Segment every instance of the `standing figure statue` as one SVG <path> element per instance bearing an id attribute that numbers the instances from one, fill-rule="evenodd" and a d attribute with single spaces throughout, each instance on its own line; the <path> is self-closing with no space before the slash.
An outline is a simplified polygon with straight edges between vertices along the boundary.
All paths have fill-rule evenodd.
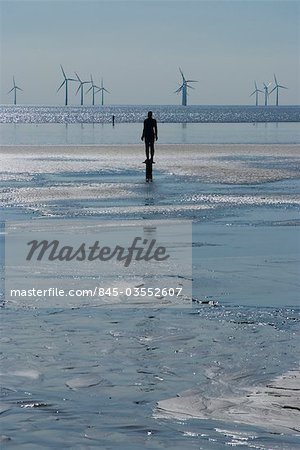
<path id="1" fill-rule="evenodd" d="M 143 134 L 142 132 L 141 140 L 144 140 L 145 144 L 146 159 L 144 162 L 146 163 L 150 158 L 152 163 L 154 163 L 153 159 L 154 155 L 154 141 L 158 139 L 157 128 L 157 122 L 152 116 L 152 111 L 148 111 L 148 116 L 144 121 Z M 151 158 L 148 157 L 151 155 Z"/>

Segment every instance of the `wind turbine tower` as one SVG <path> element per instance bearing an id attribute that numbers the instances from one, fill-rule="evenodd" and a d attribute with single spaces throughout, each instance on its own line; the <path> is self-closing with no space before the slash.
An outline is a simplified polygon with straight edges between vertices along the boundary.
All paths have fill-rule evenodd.
<path id="1" fill-rule="evenodd" d="M 8 93 L 8 94 L 12 92 L 13 90 L 14 92 L 14 105 L 18 104 L 17 103 L 16 95 L 17 91 L 17 90 L 24 91 L 21 88 L 16 85 L 14 75 L 13 78 L 13 87 Z"/>
<path id="2" fill-rule="evenodd" d="M 276 106 L 278 106 L 279 102 L 279 90 L 280 88 L 287 89 L 289 88 L 286 87 L 278 84 L 275 74 L 274 73 L 275 87 L 271 90 L 270 95 L 275 89 L 276 91 Z"/>
<path id="3" fill-rule="evenodd" d="M 258 89 L 257 86 L 256 81 L 254 81 L 255 89 L 252 94 L 249 95 L 251 96 L 255 94 L 256 94 L 256 106 L 258 106 L 258 100 L 259 92 L 262 93 L 263 93 L 263 91 Z"/>
<path id="4" fill-rule="evenodd" d="M 175 93 L 179 93 L 182 92 L 182 105 L 185 106 L 187 105 L 187 97 L 188 93 L 187 92 L 188 88 L 194 89 L 193 87 L 188 84 L 189 83 L 193 83 L 198 81 L 194 80 L 186 80 L 182 71 L 180 67 L 179 70 L 182 77 L 182 83 L 180 87 L 175 91 Z"/>
<path id="5" fill-rule="evenodd" d="M 65 86 L 65 104 L 67 107 L 68 103 L 68 82 L 71 81 L 78 81 L 75 79 L 71 78 L 67 78 L 63 68 L 61 64 L 60 66 L 63 74 L 64 80 L 58 89 L 57 92 L 61 89 L 64 84 Z"/>
<path id="6" fill-rule="evenodd" d="M 265 102 L 265 106 L 267 106 L 268 102 L 268 98 L 269 94 L 268 90 L 270 86 L 272 83 L 271 81 L 267 86 L 264 82 L 263 84 L 264 86 Z"/>
<path id="7" fill-rule="evenodd" d="M 101 89 L 100 87 L 94 84 L 93 79 L 91 74 L 91 81 L 89 82 L 91 85 L 90 90 L 89 88 L 87 92 L 85 93 L 87 93 L 92 90 L 92 104 L 94 107 L 95 103 L 95 93 L 100 91 Z M 97 91 L 94 90 L 97 89 Z"/>
<path id="8" fill-rule="evenodd" d="M 81 107 L 84 103 L 84 84 L 88 84 L 91 82 L 89 81 L 82 81 L 76 72 L 75 73 L 75 74 L 79 83 L 79 86 L 76 92 L 76 96 L 80 89 L 81 95 Z"/>
<path id="9" fill-rule="evenodd" d="M 104 91 L 108 93 L 110 93 L 105 87 L 104 89 L 103 82 L 103 77 L 101 80 L 101 87 L 97 92 L 101 91 L 101 104 L 103 107 L 104 103 Z"/>

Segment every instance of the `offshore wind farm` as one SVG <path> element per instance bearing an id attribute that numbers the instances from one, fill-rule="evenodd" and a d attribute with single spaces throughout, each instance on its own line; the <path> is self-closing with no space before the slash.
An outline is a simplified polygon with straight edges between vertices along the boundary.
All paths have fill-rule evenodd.
<path id="1" fill-rule="evenodd" d="M 77 78 L 67 77 L 67 76 L 62 65 L 60 66 L 63 77 L 63 81 L 57 89 L 57 94 L 64 86 L 64 105 L 67 106 L 70 104 L 69 99 L 69 95 L 70 83 L 77 83 L 78 85 L 77 90 L 74 91 L 76 96 L 80 90 L 80 105 L 84 106 L 84 94 L 91 92 L 91 105 L 94 106 L 98 104 L 104 105 L 104 92 L 111 93 L 103 86 L 103 76 L 101 79 L 101 86 L 99 86 L 94 83 L 92 74 L 90 74 L 90 79 L 83 82 L 76 71 L 74 73 Z M 273 92 L 276 92 L 276 100 L 274 104 L 279 107 L 279 89 L 287 89 L 289 88 L 278 83 L 275 73 L 274 75 L 274 88 L 268 91 L 272 84 L 272 81 L 267 84 L 263 82 L 262 89 L 258 88 L 256 80 L 254 82 L 255 90 L 250 95 L 251 98 L 255 93 L 255 105 L 259 106 L 259 94 L 264 92 L 264 105 L 267 106 L 270 102 L 269 98 Z M 189 89 L 195 89 L 190 83 L 197 83 L 197 80 L 186 79 L 182 70 L 179 66 L 179 71 L 182 79 L 179 87 L 173 92 L 177 94 L 181 94 L 181 106 L 187 106 L 188 104 Z M 17 90 L 24 91 L 20 87 L 16 86 L 14 75 L 13 77 L 13 88 L 7 93 L 9 94 L 13 91 L 13 104 L 17 105 L 17 96 L 16 94 Z M 97 103 L 96 94 L 101 92 L 101 101 Z M 90 85 L 89 89 L 84 93 L 84 85 Z"/>
<path id="2" fill-rule="evenodd" d="M 234 1 L 215 3 L 207 1 L 190 3 L 186 9 L 183 1 L 162 3 L 152 10 L 150 2 L 142 1 L 139 7 L 136 2 L 128 3 L 119 1 L 117 11 L 107 2 L 103 4 L 98 0 L 89 3 L 89 8 L 84 7 L 84 0 L 76 2 L 76 8 L 71 11 L 67 1 L 57 2 L 35 2 L 31 7 L 29 1 L 25 0 L 22 7 L 14 10 L 7 1 L 0 3 L 4 16 L 1 30 L 2 52 L 2 68 L 0 90 L 0 105 L 14 104 L 13 92 L 7 94 L 13 87 L 11 83 L 14 75 L 18 87 L 16 103 L 22 105 L 65 105 L 66 88 L 65 84 L 56 95 L 57 88 L 65 81 L 60 65 L 64 68 L 66 77 L 77 81 L 68 81 L 68 105 L 81 105 L 81 90 L 76 94 L 79 84 L 75 71 L 82 81 L 90 81 L 91 73 L 95 85 L 101 89 L 101 78 L 110 94 L 104 91 L 103 103 L 113 105 L 173 105 L 177 104 L 198 105 L 255 105 L 256 95 L 250 97 L 254 79 L 260 91 L 272 81 L 268 91 L 267 105 L 276 105 L 276 95 L 278 91 L 278 105 L 300 105 L 298 50 L 298 13 L 296 1 L 283 8 L 282 3 L 267 2 L 238 4 Z M 92 89 L 86 94 L 91 85 L 84 84 L 83 105 L 92 105 Z M 289 88 L 271 92 L 274 87 L 274 72 L 279 84 Z M 95 105 L 102 105 L 102 91 L 95 93 Z M 259 92 L 258 105 L 264 105 L 264 96 Z M 55 34 L 49 20 L 55 17 L 56 27 Z M 185 87 L 185 80 L 198 81 L 187 84 L 191 87 Z M 150 18 L 145 24 L 144 17 Z"/>

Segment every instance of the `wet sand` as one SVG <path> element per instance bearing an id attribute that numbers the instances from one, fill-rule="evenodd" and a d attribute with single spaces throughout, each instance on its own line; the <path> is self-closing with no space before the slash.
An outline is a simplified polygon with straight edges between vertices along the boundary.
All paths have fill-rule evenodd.
<path id="1" fill-rule="evenodd" d="M 300 434 L 300 369 L 295 369 L 284 374 L 276 378 L 265 385 L 256 386 L 244 390 L 245 392 L 235 396 L 227 396 L 220 398 L 207 398 L 204 392 L 193 390 L 192 392 L 186 391 L 174 398 L 160 401 L 158 403 L 156 416 L 160 418 L 187 419 L 187 418 L 210 419 L 241 423 L 258 426 L 273 432 L 284 433 Z M 230 390 L 235 391 L 234 384 Z M 218 383 L 222 383 L 221 379 Z"/>
<path id="2" fill-rule="evenodd" d="M 170 309 L 163 322 L 161 310 L 152 310 L 148 316 L 136 309 L 102 313 L 101 308 L 87 309 L 84 303 L 71 312 L 67 309 L 26 311 L 4 308 L 6 330 L 2 341 L 5 383 L 4 412 L 9 436 L 23 443 L 24 414 L 35 414 L 26 425 L 27 436 L 34 436 L 37 426 L 47 434 L 47 440 L 58 439 L 60 444 L 65 442 L 65 420 L 70 428 L 76 425 L 77 443 L 94 438 L 103 443 L 103 433 L 108 433 L 107 445 L 114 441 L 116 432 L 128 439 L 128 449 L 143 429 L 163 448 L 170 440 L 170 425 L 175 429 L 171 448 L 201 448 L 214 449 L 216 436 L 214 420 L 226 422 L 232 427 L 245 423 L 271 432 L 265 442 L 263 433 L 257 431 L 260 449 L 296 448 L 282 443 L 273 433 L 299 434 L 299 369 L 287 371 L 296 365 L 297 332 L 298 266 L 299 262 L 297 216 L 300 199 L 298 190 L 299 166 L 299 147 L 294 145 L 157 145 L 154 183 L 149 185 L 144 182 L 143 146 L 1 146 L 0 194 L 5 219 L 33 221 L 44 217 L 73 218 L 90 216 L 115 220 L 184 218 L 194 221 L 193 239 L 194 291 L 199 302 L 179 314 Z M 207 419 L 191 428 L 175 421 L 153 421 L 153 409 L 158 418 Z M 44 413 L 52 417 L 54 412 L 65 419 L 55 422 L 55 431 L 42 422 Z M 102 378 L 108 380 L 115 379 L 114 386 L 101 389 Z M 218 300 L 219 308 L 201 305 L 201 301 Z M 132 422 L 136 423 L 134 439 L 126 429 L 132 429 Z M 204 372 L 208 366 L 221 373 Z M 149 443 L 142 441 L 137 448 L 145 448 Z M 231 445 L 226 436 L 221 442 Z M 36 436 L 37 448 L 42 446 Z M 83 412 L 87 418 L 82 424 Z"/>
<path id="3" fill-rule="evenodd" d="M 244 183 L 248 184 L 275 181 L 283 179 L 296 178 L 299 172 L 300 154 L 298 145 L 266 145 L 226 144 L 164 145 L 157 144 L 155 157 L 156 163 L 155 170 L 165 171 L 180 175 L 200 176 L 202 181 L 238 184 Z M 19 172 L 50 173 L 54 171 L 63 171 L 70 172 L 75 171 L 98 170 L 117 168 L 128 168 L 136 170 L 144 170 L 142 163 L 144 158 L 143 145 L 129 145 L 107 146 L 98 146 L 1 146 L 0 153 L 2 164 L 2 171 L 10 174 Z"/>

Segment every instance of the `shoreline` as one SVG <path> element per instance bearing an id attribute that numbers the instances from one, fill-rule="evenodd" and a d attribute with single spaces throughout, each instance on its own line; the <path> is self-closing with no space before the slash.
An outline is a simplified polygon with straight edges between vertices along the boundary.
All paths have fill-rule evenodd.
<path id="1" fill-rule="evenodd" d="M 259 147 L 257 148 L 264 147 L 268 148 L 273 147 L 278 149 L 282 147 L 291 147 L 291 149 L 299 149 L 299 143 L 273 143 L 275 144 L 269 143 L 161 143 L 158 141 L 154 144 L 160 148 L 171 147 L 181 147 L 202 148 L 209 147 L 207 148 L 216 147 L 223 148 L 240 147 L 244 148 L 248 147 L 250 148 Z M 52 148 L 52 149 L 64 147 L 67 149 L 71 147 L 72 148 L 79 148 L 94 149 L 98 147 L 103 148 L 113 148 L 117 147 L 126 148 L 139 147 L 144 148 L 144 142 L 137 142 L 133 144 L 129 143 L 123 144 L 0 144 L 0 151 L 14 147 L 19 148 L 26 148 L 30 147 L 35 148 L 45 148 L 47 149 Z"/>

